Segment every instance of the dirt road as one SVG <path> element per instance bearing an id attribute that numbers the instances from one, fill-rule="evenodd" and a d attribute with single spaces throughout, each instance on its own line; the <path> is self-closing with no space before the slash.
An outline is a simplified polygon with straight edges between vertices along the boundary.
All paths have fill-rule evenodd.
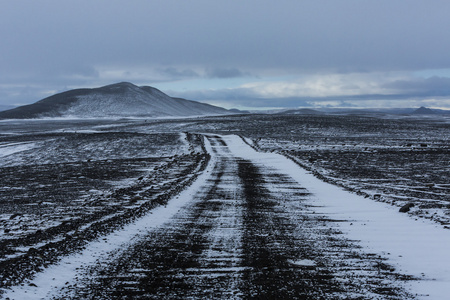
<path id="1" fill-rule="evenodd" d="M 50 271 L 46 271 L 24 287 L 19 287 L 4 296 L 14 299 L 40 299 L 149 299 L 406 299 L 411 296 L 405 291 L 404 283 L 412 278 L 398 272 L 386 262 L 385 257 L 365 252 L 358 247 L 358 241 L 350 241 L 339 229 L 339 223 L 350 221 L 336 219 L 315 212 L 310 192 L 287 174 L 258 161 L 240 157 L 231 151 L 223 137 L 208 135 L 206 144 L 212 158 L 205 172 L 187 192 L 181 194 L 164 208 L 146 216 L 143 225 L 135 225 L 133 230 L 126 228 L 120 233 L 104 238 L 104 251 L 99 243 L 97 254 L 93 256 L 89 248 L 76 259 L 68 259 Z M 65 283 L 54 276 L 59 273 L 63 273 L 68 264 L 71 274 Z M 248 147 L 247 152 L 255 151 L 241 141 L 242 147 Z"/>

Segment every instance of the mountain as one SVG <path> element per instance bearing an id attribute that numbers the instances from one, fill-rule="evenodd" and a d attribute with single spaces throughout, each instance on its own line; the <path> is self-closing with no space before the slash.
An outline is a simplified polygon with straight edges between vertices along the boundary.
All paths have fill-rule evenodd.
<path id="1" fill-rule="evenodd" d="M 298 115 L 322 115 L 326 113 L 320 111 L 311 109 L 304 108 L 302 109 L 292 109 L 276 113 L 279 114 Z"/>
<path id="2" fill-rule="evenodd" d="M 173 98 L 155 88 L 147 86 L 139 87 L 127 82 L 123 82 L 98 88 L 88 89 L 76 89 L 53 95 L 35 103 L 0 112 L 0 119 L 10 119 L 8 118 L 20 119 L 50 117 L 67 117 L 86 118 L 109 117 L 165 117 L 228 114 L 233 113 L 223 108 L 222 108 L 199 102 L 177 98 Z"/>
<path id="3" fill-rule="evenodd" d="M 240 110 L 236 108 L 232 108 L 230 109 L 229 110 L 229 111 L 237 114 L 251 114 L 250 111 L 246 110 Z"/>
<path id="4" fill-rule="evenodd" d="M 412 112 L 412 114 L 435 114 L 437 113 L 433 110 L 428 108 L 426 108 L 422 106 L 422 107 L 419 108 Z"/>
<path id="5" fill-rule="evenodd" d="M 412 108 L 353 108 L 355 109 L 349 108 L 325 108 L 324 111 L 328 113 L 338 114 L 342 114 L 344 115 L 348 114 L 359 115 L 386 115 L 384 114 L 393 115 L 401 115 L 410 114 L 415 110 Z"/>
<path id="6" fill-rule="evenodd" d="M 343 108 L 325 109 L 322 110 L 328 113 L 343 114 L 371 115 L 386 115 L 384 114 L 393 115 L 421 115 L 428 114 L 443 115 L 450 114 L 450 110 L 436 109 L 432 109 L 423 107 L 417 108 L 419 109 L 413 108 L 379 108 L 357 109 L 347 109 Z"/>

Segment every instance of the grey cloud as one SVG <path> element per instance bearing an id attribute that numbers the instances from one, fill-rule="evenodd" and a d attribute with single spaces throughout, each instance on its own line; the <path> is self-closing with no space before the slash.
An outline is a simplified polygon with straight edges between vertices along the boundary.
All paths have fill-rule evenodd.
<path id="1" fill-rule="evenodd" d="M 189 69 L 183 69 L 181 70 L 174 67 L 167 67 L 169 68 L 158 69 L 159 73 L 172 79 L 188 78 L 192 78 L 199 77 L 199 74 L 193 70 Z"/>
<path id="2" fill-rule="evenodd" d="M 236 68 L 219 68 L 215 67 L 217 68 L 210 68 L 206 69 L 206 76 L 210 78 L 233 78 L 250 76 L 250 73 L 246 72 L 242 72 L 242 71 Z"/>
<path id="3" fill-rule="evenodd" d="M 13 105 L 22 105 L 32 103 L 42 99 L 50 95 L 47 90 L 43 89 L 42 87 L 36 86 L 25 85 L 20 87 L 12 86 L 11 87 L 5 86 L 0 87 L 0 99 L 6 99 L 10 100 L 4 103 L 6 104 Z"/>
<path id="4" fill-rule="evenodd" d="M 235 88 L 231 89 L 227 89 L 207 90 L 194 90 L 181 92 L 173 91 L 168 91 L 168 95 L 174 96 L 181 97 L 194 100 L 230 100 L 253 99 L 260 99 L 259 95 L 255 93 L 252 89 L 240 88 Z"/>
<path id="5" fill-rule="evenodd" d="M 313 98 L 304 97 L 268 98 L 264 98 L 260 96 L 251 89 L 241 88 L 234 89 L 203 90 L 180 92 L 170 91 L 166 91 L 170 95 L 198 101 L 228 102 L 227 103 L 232 106 L 261 107 L 295 107 L 302 106 L 307 107 L 312 105 L 308 102 Z"/>
<path id="6" fill-rule="evenodd" d="M 97 65 L 109 70 L 117 66 L 124 74 L 118 81 L 129 81 L 126 71 L 138 68 L 160 71 L 170 78 L 192 78 L 198 75 L 208 78 L 228 78 L 249 76 L 275 70 L 281 75 L 302 73 L 337 72 L 413 71 L 427 69 L 450 68 L 448 53 L 450 38 L 445 29 L 450 27 L 450 0 L 408 0 L 407 7 L 404 1 L 381 0 L 377 1 L 278 1 L 266 0 L 226 1 L 194 0 L 188 1 L 168 0 L 100 1 L 78 0 L 22 0 L 18 1 L 3 1 L 0 13 L 0 83 L 39 84 L 43 90 L 58 89 L 65 86 L 98 85 L 107 84 L 96 71 Z M 416 90 L 423 93 L 448 94 L 444 83 L 436 79 L 423 82 L 398 82 L 392 85 L 409 95 Z M 7 103 L 13 100 L 5 96 L 1 101 Z M 205 70 L 205 74 L 196 74 L 195 70 Z M 183 66 L 193 66 L 191 71 Z"/>
<path id="7" fill-rule="evenodd" d="M 398 90 L 400 94 L 404 95 L 429 96 L 450 96 L 450 78 L 446 77 L 439 77 L 435 76 L 429 78 L 423 79 L 399 80 L 384 85 L 384 87 Z"/>
<path id="8" fill-rule="evenodd" d="M 450 10 L 450 3 L 446 1 L 408 1 L 408 10 L 404 10 L 404 4 L 396 1 L 382 0 L 376 2 L 358 1 L 310 1 L 291 1 L 281 4 L 270 0 L 228 1 L 209 1 L 205 0 L 181 1 L 130 1 L 125 5 L 119 1 L 108 1 L 107 5 L 86 0 L 68 1 L 45 0 L 37 2 L 31 0 L 25 5 L 8 3 L 0 15 L 5 21 L 0 32 L 5 56 L 9 61 L 23 65 L 47 63 L 57 64 L 69 60 L 79 63 L 165 64 L 178 65 L 182 64 L 234 66 L 248 70 L 255 68 L 287 68 L 309 70 L 325 69 L 344 70 L 355 70 L 381 68 L 417 68 L 449 65 L 447 51 L 450 45 L 450 37 L 442 32 L 442 28 L 449 28 L 450 22 L 446 12 Z M 428 11 L 427 15 L 422 12 L 425 7 Z M 28 22 L 23 22 L 25 15 Z"/>
<path id="9" fill-rule="evenodd" d="M 0 85 L 6 86 L 10 86 L 11 93 L 31 94 L 29 92 L 30 87 L 36 90 L 59 90 L 63 87 L 68 86 L 90 86 L 101 80 L 99 73 L 94 67 L 86 66 L 79 64 L 81 65 L 67 65 L 60 68 L 51 65 L 40 68 L 31 68 L 24 72 L 18 71 L 4 74 L 0 70 Z M 11 89 L 15 89 L 14 93 Z"/>
<path id="10" fill-rule="evenodd" d="M 366 94 L 346 96 L 309 97 L 273 97 L 267 98 L 259 96 L 253 89 L 239 88 L 234 89 L 203 90 L 182 92 L 168 91 L 168 95 L 199 101 L 222 103 L 225 102 L 233 106 L 260 107 L 306 107 L 323 106 L 323 103 L 332 101 L 341 106 L 350 107 L 365 107 L 365 102 L 382 101 L 392 101 L 391 107 L 395 107 L 402 102 L 413 100 L 420 100 L 433 95 L 439 98 L 445 99 L 450 96 L 450 92 L 447 93 L 439 92 L 422 91 L 419 97 L 417 92 L 408 93 L 405 89 L 402 93 L 385 95 L 386 94 Z M 450 104 L 446 105 L 450 108 Z"/>

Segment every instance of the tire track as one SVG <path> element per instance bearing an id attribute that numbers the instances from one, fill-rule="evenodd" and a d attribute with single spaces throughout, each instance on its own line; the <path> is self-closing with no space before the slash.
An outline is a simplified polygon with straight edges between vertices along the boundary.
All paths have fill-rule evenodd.
<path id="1" fill-rule="evenodd" d="M 75 281 L 68 284 L 55 299 L 407 299 L 409 296 L 402 287 L 402 282 L 406 277 L 396 273 L 379 257 L 360 251 L 355 243 L 346 239 L 335 225 L 342 220 L 334 220 L 315 213 L 309 200 L 310 194 L 290 177 L 262 164 L 240 158 L 232 155 L 225 141 L 219 136 L 207 136 L 211 148 L 210 175 L 204 183 L 168 222 L 149 230 L 125 248 L 97 261 L 95 265 L 83 270 Z"/>
<path id="2" fill-rule="evenodd" d="M 216 138 L 210 139 L 214 155 L 217 159 L 209 179 L 189 203 L 166 224 L 158 230 L 152 231 L 118 255 L 107 266 L 97 265 L 91 268 L 92 276 L 81 279 L 74 285 L 66 288 L 64 294 L 59 299 L 75 299 L 80 298 L 105 299 L 129 297 L 135 299 L 161 299 L 212 298 L 231 299 L 239 296 L 241 266 L 242 212 L 240 185 L 236 176 L 237 166 L 235 159 L 228 158 L 229 154 L 223 141 Z"/>

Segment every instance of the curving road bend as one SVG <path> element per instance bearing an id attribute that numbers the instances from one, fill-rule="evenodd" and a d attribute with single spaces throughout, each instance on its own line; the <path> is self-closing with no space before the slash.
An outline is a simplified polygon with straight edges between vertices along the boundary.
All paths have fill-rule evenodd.
<path id="1" fill-rule="evenodd" d="M 132 228 L 126 228 L 104 240 L 106 250 L 98 250 L 95 255 L 87 250 L 74 259 L 61 262 L 59 266 L 70 265 L 73 274 L 66 280 L 51 279 L 50 273 L 64 272 L 57 267 L 40 275 L 29 286 L 18 288 L 5 295 L 13 299 L 159 299 L 407 299 L 412 296 L 407 291 L 406 285 L 412 278 L 397 271 L 388 261 L 386 257 L 366 252 L 358 245 L 358 241 L 351 241 L 340 229 L 340 225 L 351 221 L 333 218 L 333 214 L 322 214 L 313 200 L 313 194 L 280 168 L 274 168 L 265 158 L 278 159 L 275 154 L 259 153 L 239 138 L 206 135 L 206 146 L 212 158 L 205 172 L 189 189 L 170 201 L 167 207 L 155 210 Z M 284 168 L 299 168 L 293 163 Z M 58 283 L 52 284 L 45 283 L 52 280 Z"/>

